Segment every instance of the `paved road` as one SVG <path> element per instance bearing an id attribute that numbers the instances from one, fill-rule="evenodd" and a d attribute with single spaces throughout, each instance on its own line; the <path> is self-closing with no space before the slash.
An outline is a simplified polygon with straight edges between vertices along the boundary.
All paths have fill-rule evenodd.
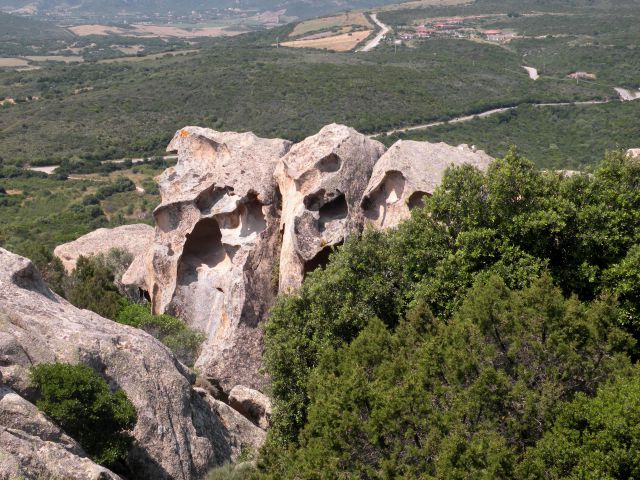
<path id="1" fill-rule="evenodd" d="M 371 19 L 382 29 L 375 38 L 370 41 L 362 48 L 357 51 L 368 52 L 372 50 L 378 46 L 382 40 L 385 35 L 390 31 L 390 27 L 389 27 L 377 19 L 377 14 L 372 14 Z"/>
<path id="2" fill-rule="evenodd" d="M 446 124 L 459 123 L 470 121 L 477 118 L 484 118 L 496 114 L 516 109 L 519 107 L 517 106 L 511 106 L 513 107 L 508 107 L 493 109 L 487 111 L 472 115 L 457 117 L 447 121 L 441 121 L 395 129 L 384 132 L 373 134 L 368 137 L 373 138 L 383 135 L 391 135 L 396 133 L 413 131 L 426 129 Z M 590 105 L 603 104 L 620 101 L 617 99 L 611 99 L 607 100 L 598 100 L 571 102 L 547 103 L 531 104 L 536 107 L 546 107 L 580 105 Z"/>

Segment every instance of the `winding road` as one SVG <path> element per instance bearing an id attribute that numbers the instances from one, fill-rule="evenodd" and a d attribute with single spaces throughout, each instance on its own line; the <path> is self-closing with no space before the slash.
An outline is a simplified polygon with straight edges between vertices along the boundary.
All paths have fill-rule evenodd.
<path id="1" fill-rule="evenodd" d="M 397 133 L 421 130 L 447 124 L 468 122 L 477 118 L 484 118 L 496 114 L 517 109 L 519 106 L 506 107 L 488 110 L 477 114 L 462 116 L 451 119 L 447 121 L 441 121 L 417 125 L 395 129 L 370 135 L 369 138 L 373 138 L 385 135 L 392 135 Z M 606 100 L 597 100 L 570 102 L 547 103 L 529 104 L 535 107 L 579 106 L 604 104 L 621 101 L 618 99 L 610 99 Z"/>
<path id="2" fill-rule="evenodd" d="M 380 32 L 370 41 L 362 48 L 357 51 L 360 52 L 368 52 L 372 50 L 378 46 L 386 34 L 390 31 L 390 27 L 389 27 L 383 23 L 377 18 L 377 14 L 371 14 L 371 19 L 381 28 Z"/>

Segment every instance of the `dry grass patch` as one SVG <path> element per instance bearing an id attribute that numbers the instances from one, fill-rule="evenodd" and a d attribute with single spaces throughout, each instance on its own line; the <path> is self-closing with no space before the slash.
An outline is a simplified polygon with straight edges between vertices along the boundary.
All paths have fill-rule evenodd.
<path id="1" fill-rule="evenodd" d="M 54 55 L 49 56 L 28 56 L 24 58 L 36 62 L 40 62 L 51 61 L 69 63 L 80 63 L 84 61 L 83 57 L 77 56 L 70 56 Z"/>
<path id="2" fill-rule="evenodd" d="M 296 48 L 307 48 L 324 49 L 342 52 L 353 50 L 358 44 L 364 40 L 371 34 L 372 30 L 366 30 L 355 32 L 342 34 L 329 37 L 292 41 L 281 43 L 282 46 Z"/>
<path id="3" fill-rule="evenodd" d="M 4 67 L 8 68 L 21 67 L 28 67 L 29 63 L 26 59 L 20 58 L 0 58 L 0 68 Z"/>
<path id="4" fill-rule="evenodd" d="M 78 36 L 99 35 L 115 35 L 146 38 L 161 37 L 191 38 L 204 37 L 208 37 L 231 36 L 240 34 L 245 32 L 239 31 L 234 31 L 219 27 L 201 27 L 189 29 L 170 25 L 143 25 L 137 24 L 128 29 L 104 25 L 93 24 L 73 26 L 68 29 Z"/>
<path id="5" fill-rule="evenodd" d="M 294 29 L 289 36 L 294 37 L 317 31 L 354 25 L 361 26 L 368 28 L 373 26 L 362 12 L 351 12 L 333 16 L 309 20 L 298 24 Z"/>

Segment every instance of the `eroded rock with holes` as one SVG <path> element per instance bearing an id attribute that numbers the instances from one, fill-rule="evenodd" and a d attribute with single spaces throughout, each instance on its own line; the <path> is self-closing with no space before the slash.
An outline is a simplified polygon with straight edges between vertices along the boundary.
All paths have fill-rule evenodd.
<path id="1" fill-rule="evenodd" d="M 50 291 L 31 262 L 0 248 L 0 377 L 5 386 L 27 401 L 33 402 L 34 392 L 29 388 L 28 369 L 35 364 L 57 362 L 86 364 L 102 375 L 112 387 L 124 390 L 136 409 L 138 418 L 133 434 L 135 441 L 130 457 L 133 470 L 132 478 L 188 480 L 201 477 L 211 467 L 225 463 L 238 456 L 241 446 L 259 447 L 245 444 L 260 439 L 258 429 L 247 421 L 244 425 L 251 425 L 249 434 L 242 431 L 242 424 L 234 424 L 232 431 L 225 426 L 226 419 L 217 413 L 203 396 L 192 388 L 195 376 L 178 362 L 170 350 L 144 331 L 113 322 L 88 311 L 78 309 Z M 21 431 L 33 438 L 26 440 L 38 449 L 42 441 L 53 442 L 48 457 L 34 458 L 17 454 L 11 456 L 14 465 L 5 468 L 26 468 L 30 465 L 46 465 L 50 470 L 36 471 L 31 478 L 37 478 L 54 468 L 53 463 L 70 457 L 62 455 L 61 448 L 68 450 L 70 455 L 80 456 L 81 452 L 54 428 L 44 424 L 33 415 L 23 418 L 13 415 L 8 419 L 1 412 L 5 404 L 0 407 L 0 449 L 18 451 L 27 447 L 14 437 Z M 98 471 L 91 465 L 86 463 L 87 479 Z M 34 413 L 22 403 L 22 411 Z M 59 478 L 69 478 L 63 474 Z"/>
<path id="2" fill-rule="evenodd" d="M 271 283 L 273 264 L 277 258 L 278 202 L 273 174 L 277 161 L 289 150 L 290 142 L 277 139 L 262 139 L 251 133 L 218 132 L 196 127 L 188 127 L 177 132 L 167 150 L 178 154 L 177 165 L 165 171 L 158 179 L 162 201 L 155 211 L 156 232 L 149 270 L 153 313 L 168 313 L 178 316 L 195 329 L 204 332 L 207 337 L 196 366 L 205 376 L 215 379 L 228 391 L 238 383 L 259 387 L 265 382 L 259 370 L 262 347 L 262 332 L 258 324 L 266 315 L 275 291 Z"/>
<path id="3" fill-rule="evenodd" d="M 410 210 L 423 205 L 424 196 L 431 196 L 440 183 L 447 167 L 468 164 L 485 172 L 493 159 L 483 151 L 478 151 L 465 145 L 456 147 L 441 143 L 435 143 L 400 140 L 390 147 L 376 164 L 362 199 L 362 208 L 367 219 L 377 228 L 392 228 L 410 217 Z"/>
<path id="4" fill-rule="evenodd" d="M 287 155 L 281 159 L 275 173 L 283 201 L 282 214 L 280 225 L 282 240 L 280 256 L 279 281 L 280 291 L 288 291 L 299 287 L 306 273 L 324 263 L 333 246 L 341 244 L 350 233 L 361 229 L 363 219 L 360 207 L 360 202 L 375 164 L 386 149 L 381 143 L 371 139 L 346 126 L 333 124 L 325 127 L 318 133 L 293 146 Z"/>
<path id="5" fill-rule="evenodd" d="M 120 249 L 129 253 L 134 257 L 138 256 L 146 250 L 153 238 L 154 228 L 145 224 L 131 224 L 110 229 L 106 228 L 98 229 L 73 241 L 57 246 L 53 254 L 61 260 L 67 272 L 74 270 L 79 256 L 89 257 L 95 255 L 106 253 L 113 249 Z"/>

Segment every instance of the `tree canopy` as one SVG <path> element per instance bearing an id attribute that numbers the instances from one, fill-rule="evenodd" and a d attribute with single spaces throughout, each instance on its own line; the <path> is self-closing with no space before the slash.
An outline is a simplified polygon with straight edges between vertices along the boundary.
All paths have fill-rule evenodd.
<path id="1" fill-rule="evenodd" d="M 612 151 L 591 174 L 575 174 L 541 171 L 514 151 L 493 163 L 486 174 L 467 166 L 448 170 L 439 189 L 404 223 L 390 232 L 367 231 L 359 238 L 353 238 L 331 256 L 328 266 L 310 273 L 299 292 L 278 299 L 266 328 L 265 365 L 271 377 L 271 393 L 275 408 L 268 440 L 260 460 L 260 474 L 272 478 L 325 478 L 545 478 L 549 472 L 559 472 L 555 478 L 580 478 L 560 456 L 547 464 L 543 448 L 549 448 L 574 402 L 590 402 L 615 378 L 636 375 L 633 364 L 637 356 L 640 219 L 640 161 Z M 603 445 L 572 445 L 596 456 Z M 621 471 L 605 470 L 611 478 L 626 478 Z"/>

